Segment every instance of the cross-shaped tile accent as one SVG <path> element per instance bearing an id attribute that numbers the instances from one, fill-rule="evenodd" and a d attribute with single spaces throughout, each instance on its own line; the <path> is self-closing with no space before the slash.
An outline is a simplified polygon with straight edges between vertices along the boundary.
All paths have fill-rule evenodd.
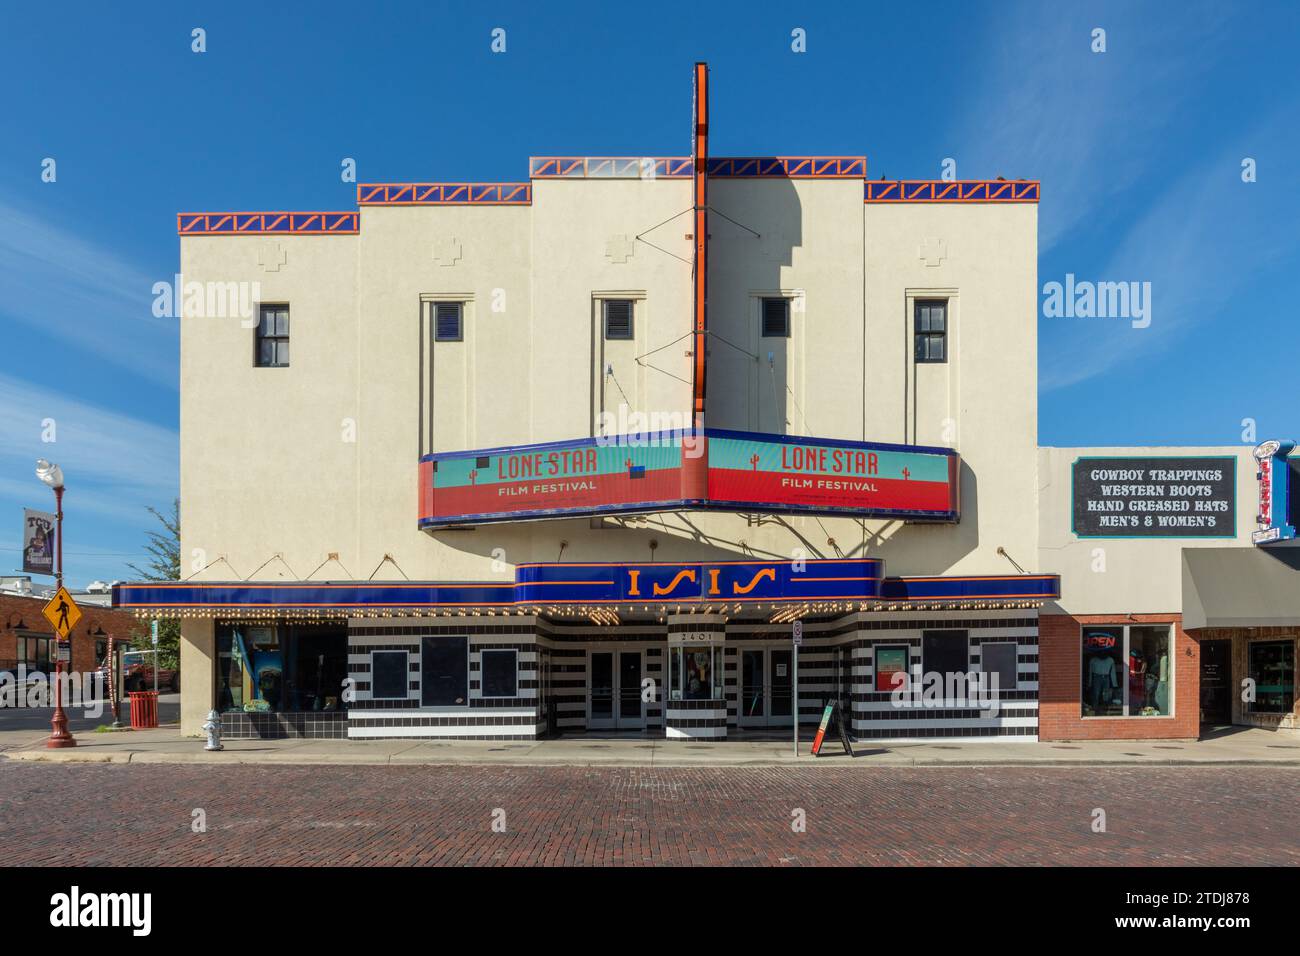
<path id="1" fill-rule="evenodd" d="M 623 264 L 635 255 L 635 242 L 625 234 L 610 236 L 605 242 L 605 256 L 613 263 Z"/>
<path id="2" fill-rule="evenodd" d="M 436 240 L 433 247 L 433 258 L 441 266 L 447 267 L 455 265 L 462 257 L 462 247 L 459 241 L 454 237 Z"/>
<path id="3" fill-rule="evenodd" d="M 946 245 L 945 241 L 936 237 L 930 237 L 923 240 L 919 249 L 919 256 L 925 263 L 926 267 L 938 267 L 947 256 Z"/>
<path id="4" fill-rule="evenodd" d="M 286 264 L 287 254 L 284 248 L 279 243 L 269 242 L 261 245 L 258 249 L 257 257 L 259 265 L 264 272 L 278 272 L 282 266 Z"/>

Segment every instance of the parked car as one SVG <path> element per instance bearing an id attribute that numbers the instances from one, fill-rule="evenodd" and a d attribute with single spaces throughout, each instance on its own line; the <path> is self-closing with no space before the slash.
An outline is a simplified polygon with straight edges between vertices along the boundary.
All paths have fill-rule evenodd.
<path id="1" fill-rule="evenodd" d="M 128 665 L 124 679 L 124 684 L 127 691 L 141 691 L 154 689 L 154 666 L 145 662 Z M 157 679 L 157 686 L 159 690 L 164 690 L 175 692 L 179 690 L 179 673 L 177 669 L 165 668 L 158 668 Z"/>

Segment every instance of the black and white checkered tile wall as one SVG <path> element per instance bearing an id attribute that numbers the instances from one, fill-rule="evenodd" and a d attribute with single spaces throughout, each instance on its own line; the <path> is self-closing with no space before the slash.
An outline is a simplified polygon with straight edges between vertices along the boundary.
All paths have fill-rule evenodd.
<path id="1" fill-rule="evenodd" d="M 352 621 L 349 639 L 349 671 L 356 695 L 349 708 L 347 736 L 534 739 L 550 731 L 629 730 L 664 736 L 667 722 L 715 739 L 751 728 L 790 726 L 788 702 L 783 717 L 764 714 L 763 709 L 781 711 L 769 700 L 755 707 L 755 688 L 742 688 L 745 651 L 767 652 L 762 662 L 769 675 L 765 696 L 774 696 L 770 677 L 790 648 L 789 625 L 727 623 L 721 673 L 725 692 L 725 727 L 721 707 L 704 714 L 666 713 L 663 697 L 668 665 L 667 627 L 656 622 L 630 622 L 611 627 L 514 618 L 489 624 L 474 622 L 435 619 L 405 619 Z M 816 724 L 827 701 L 838 699 L 850 708 L 852 734 L 859 740 L 941 739 L 945 738 L 1036 739 L 1038 722 L 1038 624 L 1036 611 L 936 611 L 910 614 L 863 612 L 833 620 L 807 621 L 798 663 L 800 723 Z M 909 672 L 925 674 L 927 635 L 943 631 L 949 657 L 964 657 L 970 672 L 985 671 L 986 645 L 997 645 L 996 660 L 1003 675 L 1014 667 L 1014 686 L 1001 686 L 994 708 L 985 700 L 917 693 L 894 695 L 877 682 L 877 650 L 886 649 L 892 668 L 905 658 Z M 421 656 L 424 638 L 457 637 L 468 639 L 467 702 L 457 707 L 422 707 Z M 640 676 L 654 681 L 653 699 L 614 708 L 614 718 L 593 719 L 590 670 L 593 653 L 639 653 Z M 380 700 L 372 687 L 374 653 L 405 651 L 408 672 L 405 695 Z M 484 686 L 484 652 L 512 652 L 515 663 L 514 696 L 488 696 Z M 509 658 L 494 659 L 498 675 Z"/>

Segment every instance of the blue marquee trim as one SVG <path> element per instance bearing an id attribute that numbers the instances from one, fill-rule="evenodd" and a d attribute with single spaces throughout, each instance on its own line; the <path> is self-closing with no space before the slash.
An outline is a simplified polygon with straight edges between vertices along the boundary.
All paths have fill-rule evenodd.
<path id="1" fill-rule="evenodd" d="M 1053 600 L 1060 597 L 1060 577 L 1053 574 L 1035 575 L 932 577 L 894 577 L 884 580 L 881 597 L 885 600 L 906 601 L 929 601 L 987 599 L 1006 600 Z"/>
<path id="2" fill-rule="evenodd" d="M 239 610 L 318 609 L 345 612 L 351 609 L 423 609 L 443 607 L 496 607 L 521 609 L 546 605 L 668 603 L 881 602 L 992 600 L 1050 600 L 1060 596 L 1059 575 L 1030 575 L 884 578 L 884 561 L 868 558 L 809 560 L 797 566 L 795 562 L 738 561 L 626 563 L 550 563 L 518 565 L 514 582 L 147 582 L 114 585 L 113 607 L 144 611 L 152 609 Z"/>

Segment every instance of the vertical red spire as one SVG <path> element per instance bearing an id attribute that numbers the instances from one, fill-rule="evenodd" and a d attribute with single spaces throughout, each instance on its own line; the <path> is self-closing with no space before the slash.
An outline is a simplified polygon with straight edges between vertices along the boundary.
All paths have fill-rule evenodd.
<path id="1" fill-rule="evenodd" d="M 705 363 L 707 316 L 707 263 L 708 241 L 707 207 L 708 118 L 709 114 L 708 87 L 708 68 L 706 63 L 698 61 L 695 65 L 693 133 L 692 145 L 694 204 L 694 245 L 693 340 L 694 350 L 693 409 L 697 428 L 703 428 L 704 403 L 706 382 Z"/>

